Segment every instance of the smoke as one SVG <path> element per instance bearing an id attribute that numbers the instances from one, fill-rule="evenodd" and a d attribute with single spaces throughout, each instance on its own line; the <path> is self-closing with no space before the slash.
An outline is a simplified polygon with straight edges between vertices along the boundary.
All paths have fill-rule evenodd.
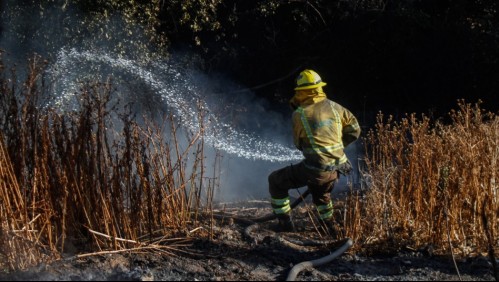
<path id="1" fill-rule="evenodd" d="M 207 174 L 217 169 L 209 166 L 221 155 L 219 188 L 215 192 L 216 201 L 245 200 L 255 198 L 268 198 L 268 175 L 274 170 L 299 161 L 303 157 L 292 145 L 290 117 L 273 111 L 272 106 L 266 101 L 257 97 L 243 86 L 235 84 L 224 74 L 207 75 L 184 62 L 189 60 L 189 54 L 173 54 L 167 57 L 149 45 L 140 26 L 125 21 L 117 14 L 104 19 L 92 17 L 64 4 L 55 4 L 44 6 L 36 4 L 21 4 L 14 0 L 2 2 L 0 49 L 5 49 L 15 64 L 20 64 L 34 52 L 50 61 L 47 76 L 51 82 L 51 94 L 40 107 L 55 107 L 62 111 L 72 111 L 78 104 L 76 93 L 84 81 L 104 81 L 111 76 L 116 87 L 116 98 L 132 105 L 137 116 L 146 115 L 153 118 L 165 113 L 172 113 L 182 125 L 186 132 L 197 132 L 201 123 L 206 127 L 205 140 L 212 150 L 207 150 Z M 204 121 L 199 121 L 198 110 L 205 112 Z M 347 150 L 347 154 L 356 154 Z"/>

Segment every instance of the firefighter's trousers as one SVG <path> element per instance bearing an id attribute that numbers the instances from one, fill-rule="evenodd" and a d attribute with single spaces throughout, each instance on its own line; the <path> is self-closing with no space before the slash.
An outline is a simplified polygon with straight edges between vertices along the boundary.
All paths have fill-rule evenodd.
<path id="1" fill-rule="evenodd" d="M 322 171 L 309 168 L 302 162 L 279 169 L 271 173 L 268 178 L 269 184 L 269 191 L 272 199 L 285 199 L 289 197 L 288 190 L 295 189 L 307 186 L 312 195 L 314 204 L 318 207 L 331 205 L 331 193 L 334 187 L 334 183 L 338 179 L 338 175 L 337 171 Z"/>

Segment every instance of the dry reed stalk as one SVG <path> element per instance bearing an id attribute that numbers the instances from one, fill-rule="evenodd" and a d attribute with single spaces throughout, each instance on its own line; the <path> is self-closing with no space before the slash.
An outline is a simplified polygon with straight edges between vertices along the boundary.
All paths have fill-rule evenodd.
<path id="1" fill-rule="evenodd" d="M 493 212 L 486 213 L 490 222 L 497 224 L 497 189 L 496 185 L 498 146 L 499 138 L 497 117 L 480 109 L 479 104 L 474 106 L 458 101 L 459 110 L 451 112 L 452 123 L 445 125 L 437 120 L 433 125 L 427 117 L 417 118 L 414 114 L 396 123 L 391 116 L 386 119 L 380 114 L 374 130 L 370 131 L 366 137 L 366 163 L 368 174 L 373 179 L 364 199 L 357 201 L 362 207 L 362 223 L 350 223 L 353 234 L 358 234 L 356 239 L 364 239 L 361 234 L 372 234 L 380 241 L 397 242 L 393 245 L 409 245 L 415 248 L 423 248 L 430 245 L 443 252 L 450 251 L 465 255 L 471 252 L 483 252 L 486 247 L 482 220 L 479 213 L 485 200 Z M 438 189 L 442 174 L 442 168 L 448 168 L 449 175 L 445 177 L 446 185 L 444 190 Z"/>
<path id="2" fill-rule="evenodd" d="M 161 230 L 165 239 L 181 230 L 198 230 L 197 213 L 202 207 L 201 195 L 207 190 L 208 195 L 206 205 L 210 210 L 212 193 L 217 177 L 215 173 L 209 181 L 205 180 L 205 150 L 202 130 L 187 134 L 185 142 L 181 144 L 179 126 L 172 116 L 164 120 L 171 125 L 168 132 L 152 123 L 144 127 L 137 124 L 130 113 L 116 113 L 110 104 L 112 92 L 111 82 L 83 84 L 79 94 L 79 111 L 59 113 L 50 109 L 41 111 L 37 106 L 39 96 L 45 94 L 42 81 L 43 63 L 38 57 L 30 61 L 26 82 L 20 88 L 14 83 L 17 79 L 13 70 L 9 79 L 4 79 L 6 74 L 2 72 L 0 78 L 1 99 L 0 108 L 0 124 L 4 137 L 5 146 L 3 155 L 12 158 L 7 162 L 3 156 L 0 173 L 9 179 L 9 184 L 2 180 L 0 184 L 2 230 L 25 230 L 14 237 L 17 241 L 8 246 L 11 254 L 15 256 L 15 248 L 20 245 L 19 234 L 56 254 L 64 251 L 66 241 L 85 242 L 99 251 L 125 248 L 120 240 L 107 240 L 90 230 L 132 241 L 147 234 L 151 239 L 157 230 Z M 120 132 L 113 131 L 112 118 L 120 116 L 123 126 Z M 9 257 L 10 268 L 26 266 L 17 258 Z M 42 259 L 42 255 L 30 252 L 30 260 Z M 193 233 L 185 231 L 186 236 Z"/>
<path id="3" fill-rule="evenodd" d="M 4 258 L 0 262 L 0 266 L 7 267 L 12 270 L 24 269 L 40 262 L 45 259 L 45 251 L 43 247 L 39 242 L 36 235 L 37 230 L 32 227 L 34 222 L 38 219 L 40 215 L 35 216 L 31 221 L 23 216 L 27 213 L 19 212 L 27 209 L 15 176 L 13 173 L 12 164 L 5 148 L 2 134 L 0 133 L 0 207 L 0 250 L 2 250 L 0 258 Z"/>
<path id="4" fill-rule="evenodd" d="M 37 89 L 36 85 L 39 81 L 40 69 L 37 56 L 29 62 L 30 71 L 26 80 L 19 89 L 19 95 L 24 103 L 20 105 L 15 96 L 17 90 L 13 78 L 15 77 L 13 69 L 11 79 L 5 79 L 2 72 L 1 86 L 3 102 L 0 110 L 3 134 L 0 134 L 0 160 L 1 186 L 0 196 L 1 206 L 0 215 L 3 259 L 0 264 L 7 264 L 10 269 L 22 269 L 42 261 L 44 249 L 39 240 L 38 230 L 35 223 L 40 216 L 29 203 L 36 197 L 38 187 L 36 183 L 29 183 L 29 178 L 39 179 L 39 170 L 33 168 L 33 163 L 28 161 L 23 152 L 36 157 L 37 149 L 36 145 L 37 137 L 33 130 L 38 124 L 37 115 L 32 113 L 36 98 Z M 29 171 L 20 164 L 29 165 L 32 169 L 30 174 L 25 174 Z M 33 192 L 29 195 L 26 191 L 25 187 L 31 188 Z M 27 146 L 32 146 L 28 150 Z"/>

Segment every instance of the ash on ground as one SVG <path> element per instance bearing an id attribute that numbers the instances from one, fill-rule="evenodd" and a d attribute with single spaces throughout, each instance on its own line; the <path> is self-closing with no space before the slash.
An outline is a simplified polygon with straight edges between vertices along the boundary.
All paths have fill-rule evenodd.
<path id="1" fill-rule="evenodd" d="M 215 208 L 215 212 L 233 215 L 235 219 L 228 217 L 215 219 L 212 225 L 208 219 L 206 225 L 189 231 L 191 235 L 186 246 L 172 246 L 171 252 L 139 251 L 89 255 L 81 257 L 73 253 L 64 254 L 65 257 L 50 264 L 42 264 L 23 271 L 12 273 L 0 273 L 0 280 L 19 281 L 95 281 L 99 280 L 144 281 L 162 280 L 177 281 L 268 281 L 285 280 L 292 267 L 301 262 L 313 260 L 326 256 L 339 247 L 333 243 L 318 245 L 299 245 L 291 242 L 325 239 L 311 222 L 309 208 L 300 205 L 292 211 L 298 231 L 293 233 L 277 233 L 273 231 L 275 220 L 263 222 L 249 234 L 248 225 L 236 219 L 262 217 L 271 213 L 270 202 L 255 200 L 246 202 L 221 204 Z M 438 256 L 427 250 L 415 250 L 408 248 L 401 248 L 396 251 L 365 255 L 356 253 L 350 249 L 327 264 L 301 271 L 295 279 L 299 281 L 370 281 L 374 280 L 395 281 L 456 281 L 460 280 L 473 281 L 494 281 L 492 265 L 486 256 L 479 256 L 464 258 L 454 258 L 450 256 Z M 196 232 L 205 232 L 206 236 L 196 236 Z"/>

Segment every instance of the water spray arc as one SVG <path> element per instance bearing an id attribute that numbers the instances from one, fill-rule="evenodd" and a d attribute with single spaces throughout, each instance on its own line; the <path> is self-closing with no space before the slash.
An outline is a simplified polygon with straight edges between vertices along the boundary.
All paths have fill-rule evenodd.
<path id="1" fill-rule="evenodd" d="M 268 140 L 263 140 L 253 133 L 238 130 L 212 113 L 208 104 L 199 97 L 195 84 L 185 79 L 177 69 L 170 65 L 154 63 L 149 66 L 143 66 L 131 60 L 120 58 L 115 58 L 105 53 L 61 49 L 58 54 L 56 62 L 47 72 L 58 81 L 59 85 L 53 105 L 59 108 L 66 108 L 71 105 L 71 100 L 75 98 L 77 72 L 82 71 L 74 68 L 81 63 L 96 64 L 106 66 L 116 72 L 132 75 L 140 80 L 154 91 L 175 117 L 181 119 L 183 125 L 187 130 L 195 132 L 199 130 L 199 125 L 203 123 L 205 132 L 205 141 L 215 148 L 242 158 L 274 162 L 288 162 L 302 159 L 301 153 L 297 150 Z M 198 110 L 206 113 L 204 121 L 198 121 Z"/>

